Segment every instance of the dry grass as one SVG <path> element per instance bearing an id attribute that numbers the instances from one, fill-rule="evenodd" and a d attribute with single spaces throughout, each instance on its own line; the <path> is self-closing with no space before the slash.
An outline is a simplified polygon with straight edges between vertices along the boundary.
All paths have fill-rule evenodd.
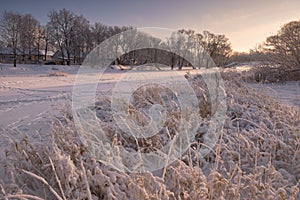
<path id="1" fill-rule="evenodd" d="M 264 65 L 256 65 L 252 67 L 249 71 L 238 72 L 234 70 L 230 70 L 230 76 L 234 73 L 238 76 L 239 76 L 241 80 L 248 82 L 253 82 L 270 83 L 288 81 L 300 81 L 300 68 L 286 68 L 281 66 L 277 66 L 266 64 Z"/>
<path id="2" fill-rule="evenodd" d="M 55 71 L 57 72 L 53 72 L 49 73 L 50 78 L 51 77 L 55 76 L 56 77 L 64 77 L 68 76 L 68 74 L 62 71 Z"/>
<path id="3" fill-rule="evenodd" d="M 213 151 L 201 161 L 192 153 L 187 153 L 179 160 L 167 167 L 161 177 L 154 176 L 150 173 L 140 174 L 127 174 L 111 169 L 92 157 L 80 140 L 75 130 L 70 108 L 63 110 L 64 118 L 54 120 L 50 140 L 30 141 L 25 137 L 21 140 L 17 140 L 9 135 L 11 147 L 7 151 L 5 160 L 2 167 L 6 175 L 0 183 L 0 198 L 5 199 L 164 199 L 293 199 L 299 199 L 300 165 L 300 110 L 296 107 L 287 107 L 265 96 L 256 93 L 229 74 L 224 75 L 227 94 L 227 107 L 226 122 L 218 142 Z M 119 134 L 119 143 L 132 149 L 143 148 L 149 151 L 164 144 L 165 132 L 176 134 L 178 124 L 178 114 L 180 110 L 176 104 L 176 99 L 169 90 L 155 86 L 148 86 L 134 93 L 131 101 L 132 117 L 137 119 L 136 123 L 147 123 L 147 117 L 143 116 L 142 109 L 146 109 L 154 103 L 158 103 L 162 101 L 173 102 L 167 109 L 168 121 L 164 131 L 160 132 L 157 137 L 151 138 L 151 145 L 145 141 L 135 142 L 115 127 L 110 108 L 110 99 L 100 98 L 96 106 L 97 115 L 108 134 L 112 137 Z M 199 99 L 205 100 L 206 90 L 201 79 L 195 78 L 190 80 L 194 88 Z M 200 105 L 202 115 L 199 123 L 206 123 L 211 114 L 209 100 Z M 201 137 L 204 133 L 199 130 L 200 137 L 198 141 L 201 146 Z M 194 146 L 191 151 L 198 149 Z M 148 97 L 147 102 L 143 97 Z"/>

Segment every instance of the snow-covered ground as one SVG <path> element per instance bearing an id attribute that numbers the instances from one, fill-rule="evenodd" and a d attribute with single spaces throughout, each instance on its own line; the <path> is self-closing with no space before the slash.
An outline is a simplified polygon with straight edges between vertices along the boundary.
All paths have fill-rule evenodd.
<path id="1" fill-rule="evenodd" d="M 11 133 L 16 131 L 27 135 L 30 137 L 36 137 L 49 132 L 51 125 L 52 117 L 57 116 L 64 106 L 71 103 L 73 88 L 78 70 L 80 66 L 39 65 L 24 65 L 20 64 L 15 67 L 5 64 L 0 64 L 0 137 L 5 132 Z M 120 78 L 124 70 L 109 70 L 112 71 L 101 78 L 98 88 L 105 92 L 110 92 L 114 82 Z M 66 76 L 51 76 L 52 73 L 64 72 Z M 98 76 L 95 74 L 91 76 Z"/>
<path id="2" fill-rule="evenodd" d="M 288 81 L 290 82 L 279 83 L 275 83 L 255 84 L 249 84 L 250 86 L 259 92 L 263 93 L 272 97 L 282 102 L 282 103 L 296 106 L 300 107 L 300 82 L 298 81 Z"/>
<path id="3" fill-rule="evenodd" d="M 37 131 L 45 132 L 49 131 L 50 126 L 51 116 L 58 112 L 66 102 L 70 101 L 71 93 L 78 66 L 48 66 L 26 65 L 19 65 L 15 68 L 10 65 L 2 65 L 2 69 L 0 73 L 0 127 L 10 130 L 14 130 L 26 133 L 34 133 Z M 48 75 L 58 71 L 63 71 L 69 75 L 65 76 L 57 77 Z"/>
<path id="4" fill-rule="evenodd" d="M 47 132 L 50 126 L 51 116 L 57 114 L 63 105 L 70 102 L 74 83 L 79 66 L 57 66 L 45 65 L 41 66 L 37 65 L 19 65 L 15 68 L 10 65 L 1 65 L 0 76 L 0 126 L 5 129 L 18 130 L 24 132 L 33 132 L 38 131 Z M 300 106 L 300 82 L 286 82 L 288 83 L 264 84 L 251 84 L 250 86 L 264 93 L 289 104 Z M 114 72 L 112 69 L 111 72 L 101 79 L 102 80 L 99 84 L 103 90 L 110 90 L 112 84 L 120 78 L 120 75 L 125 71 Z M 67 76 L 49 76 L 49 74 L 60 71 L 66 72 Z"/>
<path id="5" fill-rule="evenodd" d="M 2 63 L 0 73 L 0 128 L 12 131 L 19 131 L 28 135 L 34 136 L 36 132 L 45 133 L 49 132 L 51 124 L 51 116 L 57 115 L 64 105 L 71 102 L 73 86 L 79 66 L 57 66 L 45 65 L 41 66 L 37 65 L 19 65 L 15 68 L 10 65 L 3 65 Z M 280 100 L 284 103 L 300 106 L 300 82 L 286 82 L 288 83 L 264 84 L 251 84 L 250 86 L 264 93 Z M 119 80 L 124 70 L 112 70 L 100 79 L 103 80 L 98 83 L 102 91 L 110 92 L 111 89 L 116 81 Z M 49 74 L 62 71 L 67 76 L 49 76 Z"/>
<path id="6" fill-rule="evenodd" d="M 59 116 L 59 112 L 65 104 L 71 103 L 73 88 L 79 66 L 52 66 L 20 65 L 16 68 L 9 65 L 1 65 L 0 74 L 0 162 L 3 157 L 3 148 L 8 144 L 1 136 L 19 131 L 25 134 L 30 138 L 43 137 L 49 132 L 52 120 L 51 116 Z M 260 156 L 257 160 L 264 168 L 269 170 L 266 157 L 267 153 L 277 145 L 276 141 L 281 142 L 283 150 L 281 150 L 283 157 L 288 156 L 286 161 L 281 157 L 277 158 L 276 162 L 272 162 L 282 174 L 282 179 L 288 181 L 280 183 L 280 188 L 283 184 L 290 183 L 294 186 L 299 179 L 297 167 L 299 163 L 297 159 L 290 159 L 294 155 L 289 152 L 294 149 L 296 149 L 294 144 L 291 140 L 293 135 L 287 135 L 288 139 L 284 141 L 281 136 L 276 138 L 273 133 L 273 126 L 270 122 L 270 116 L 264 116 L 265 111 L 271 111 L 275 113 L 272 106 L 266 110 L 263 105 L 272 105 L 273 101 L 268 98 L 261 98 L 259 102 L 255 102 L 256 95 L 244 94 L 244 88 L 236 87 L 233 84 L 228 86 L 229 98 L 229 114 L 228 119 L 232 119 L 231 123 L 226 127 L 233 131 L 228 131 L 228 135 L 224 135 L 233 148 L 227 148 L 227 146 L 223 149 L 225 158 L 234 159 L 231 155 L 238 155 L 238 152 L 251 152 L 254 147 L 245 145 L 241 149 L 234 131 L 240 130 L 240 127 L 244 127 L 243 132 L 246 136 L 241 138 L 243 142 L 244 140 L 257 142 L 265 139 L 260 149 L 255 147 L 256 155 Z M 300 82 L 285 82 L 287 83 L 265 84 L 248 84 L 253 88 L 258 91 L 277 99 L 284 104 L 291 104 L 298 107 L 300 106 L 299 89 Z M 114 70 L 110 69 L 99 81 L 97 90 L 104 93 L 110 93 L 115 84 L 128 71 L 124 70 Z M 188 180 L 193 180 L 203 176 L 202 171 L 200 175 L 195 174 L 193 170 L 198 168 L 190 168 L 186 169 L 180 168 L 180 172 L 169 172 L 169 174 L 174 174 L 174 176 L 166 176 L 164 186 L 159 188 L 173 187 L 175 177 L 190 177 Z M 290 131 L 297 135 L 297 119 L 294 124 L 290 129 L 288 124 L 281 123 L 282 117 L 292 121 L 298 118 L 293 116 L 291 111 L 288 115 L 282 115 L 279 109 L 278 119 L 274 120 L 274 124 L 278 124 L 281 126 L 275 131 Z M 246 171 L 252 168 L 253 161 L 251 157 L 252 153 L 247 154 L 243 153 L 238 159 L 244 163 L 240 166 Z M 90 85 L 94 85 L 95 78 L 98 74 L 85 74 L 83 78 L 88 82 L 84 82 L 89 90 Z M 144 76 L 151 76 L 152 72 L 146 71 L 143 72 L 133 71 L 138 81 L 145 81 Z M 48 76 L 56 72 L 64 72 L 64 76 Z M 163 73 L 157 73 L 154 78 L 159 79 L 164 79 Z M 294 110 L 294 107 L 279 106 L 280 109 Z M 253 175 L 245 175 L 245 180 L 252 179 Z M 129 181 L 124 192 L 136 194 L 127 188 Z M 257 126 L 255 122 L 256 118 L 259 121 L 266 120 Z M 190 185 L 190 181 L 187 181 L 178 187 Z M 274 143 L 268 143 L 269 139 L 276 139 Z M 76 145 L 71 145 L 74 151 L 78 150 Z M 187 71 L 182 70 L 179 75 L 184 75 Z M 29 162 L 36 164 L 36 160 L 30 160 Z M 68 167 L 58 167 L 58 169 L 68 169 Z M 211 188 L 213 184 L 207 184 L 207 188 Z M 254 131 L 246 130 L 251 126 Z M 56 158 L 65 158 L 62 156 L 53 156 Z M 62 173 L 71 174 L 68 170 Z M 299 152 L 295 150 L 295 158 Z M 207 178 L 200 181 L 206 183 Z M 191 185 L 201 182 L 197 180 Z M 80 191 L 81 189 L 76 184 L 76 188 Z M 255 106 L 248 106 L 254 102 Z M 97 176 L 96 180 L 103 180 Z M 234 169 L 233 175 L 229 174 L 231 178 L 235 173 Z M 49 175 L 53 178 L 52 171 Z M 63 184 L 69 185 L 69 181 Z M 70 139 L 68 135 L 64 138 Z M 130 184 L 135 185 L 132 180 Z M 178 190 L 175 186 L 174 192 Z M 117 183 L 116 187 L 121 188 Z M 66 135 L 58 132 L 62 136 Z M 251 101 L 247 102 L 248 97 Z M 234 123 L 238 120 L 239 123 Z M 248 120 L 241 120 L 244 118 Z"/>

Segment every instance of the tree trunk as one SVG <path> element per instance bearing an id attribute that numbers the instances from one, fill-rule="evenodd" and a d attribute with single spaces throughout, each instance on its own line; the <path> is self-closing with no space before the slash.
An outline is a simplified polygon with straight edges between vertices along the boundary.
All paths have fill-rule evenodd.
<path id="1" fill-rule="evenodd" d="M 179 70 L 182 70 L 183 66 L 183 58 L 179 58 Z"/>
<path id="2" fill-rule="evenodd" d="M 28 54 L 30 62 L 32 62 L 32 58 L 31 45 L 29 45 L 28 52 L 29 56 Z"/>
<path id="3" fill-rule="evenodd" d="M 16 67 L 16 58 L 14 58 L 14 67 Z"/>
<path id="4" fill-rule="evenodd" d="M 70 66 L 70 61 L 71 63 L 70 58 L 70 53 L 71 52 L 67 51 L 67 65 Z"/>
<path id="5" fill-rule="evenodd" d="M 44 61 L 48 60 L 47 59 L 47 53 L 48 47 L 48 43 L 46 41 L 45 50 Z"/>
<path id="6" fill-rule="evenodd" d="M 14 59 L 14 67 L 16 67 L 17 56 L 16 53 L 16 49 L 14 47 L 13 51 Z"/>
<path id="7" fill-rule="evenodd" d="M 39 52 L 40 48 L 40 39 L 38 39 L 37 48 L 38 54 L 37 63 L 39 63 L 40 59 L 40 50 Z"/>
<path id="8" fill-rule="evenodd" d="M 65 59 L 63 49 L 61 46 L 61 51 L 62 57 L 63 65 L 65 65 Z"/>
<path id="9" fill-rule="evenodd" d="M 116 58 L 115 63 L 115 65 L 119 65 L 120 61 L 119 58 Z"/>
<path id="10" fill-rule="evenodd" d="M 175 69 L 174 68 L 175 54 L 176 53 L 171 53 L 171 70 Z"/>

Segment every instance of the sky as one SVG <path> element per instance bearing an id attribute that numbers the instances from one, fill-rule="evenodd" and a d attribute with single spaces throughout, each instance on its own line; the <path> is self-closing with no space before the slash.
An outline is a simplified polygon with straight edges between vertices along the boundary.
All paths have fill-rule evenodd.
<path id="1" fill-rule="evenodd" d="M 9 11 L 14 11 L 23 14 L 31 14 L 43 24 L 46 24 L 48 20 L 48 15 L 51 10 L 57 10 L 65 8 L 85 17 L 92 23 L 99 22 L 109 25 L 131 25 L 137 27 L 158 27 L 176 30 L 184 28 L 187 29 L 192 29 L 200 33 L 205 30 L 218 34 L 225 34 L 229 39 L 232 45 L 233 51 L 247 51 L 254 48 L 265 40 L 265 38 L 277 32 L 281 26 L 290 21 L 295 20 L 300 20 L 300 0 L 211 0 L 207 1 L 201 0 L 84 0 L 46 0 L 0 0 L 0 12 Z"/>

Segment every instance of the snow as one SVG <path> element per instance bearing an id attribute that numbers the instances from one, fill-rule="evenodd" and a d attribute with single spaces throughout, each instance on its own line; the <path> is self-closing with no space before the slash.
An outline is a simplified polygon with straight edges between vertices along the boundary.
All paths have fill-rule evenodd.
<path id="1" fill-rule="evenodd" d="M 0 127 L 9 130 L 16 130 L 31 135 L 32 132 L 39 131 L 43 133 L 49 132 L 51 121 L 51 116 L 57 115 L 64 105 L 71 102 L 73 87 L 77 72 L 80 66 L 43 65 L 32 65 L 18 64 L 16 68 L 9 64 L 0 64 Z M 110 91 L 115 79 L 119 79 L 122 73 L 120 69 L 115 72 L 109 73 L 101 79 L 103 81 L 100 89 L 104 91 Z M 66 76 L 49 76 L 50 74 L 56 72 L 63 72 L 67 74 Z"/>
<path id="2" fill-rule="evenodd" d="M 36 129 L 37 123 L 43 123 L 47 125 L 45 129 L 42 125 L 38 125 L 43 131 L 47 132 L 49 123 L 49 116 L 54 115 L 59 112 L 62 106 L 67 103 L 70 103 L 71 99 L 72 91 L 77 72 L 80 66 L 61 66 L 57 65 L 53 66 L 49 65 L 19 65 L 15 68 L 10 65 L 2 63 L 0 73 L 0 126 L 9 129 L 27 130 L 30 131 Z M 264 93 L 284 102 L 285 103 L 300 106 L 300 82 L 286 82 L 288 83 L 265 84 L 249 84 L 258 91 Z M 126 70 L 119 70 L 115 71 L 111 69 L 101 78 L 100 89 L 105 92 L 110 92 L 115 82 L 120 79 Z M 51 72 L 62 71 L 69 75 L 62 77 L 48 76 Z M 240 70 L 246 70 L 252 66 L 239 66 Z"/>
<path id="3" fill-rule="evenodd" d="M 292 105 L 300 107 L 300 82 L 298 81 L 288 81 L 290 82 L 278 83 L 274 83 L 254 84 L 250 84 L 248 85 L 261 93 L 263 93 L 275 99 L 280 101 L 285 104 Z"/>
<path id="4" fill-rule="evenodd" d="M 225 159 L 221 162 L 232 161 L 235 155 L 240 155 L 239 164 L 243 173 L 253 168 L 252 156 L 257 156 L 259 165 L 255 167 L 256 177 L 263 177 L 258 170 L 272 169 L 269 174 L 275 173 L 285 178 L 278 178 L 278 183 L 281 186 L 290 184 L 295 185 L 296 179 L 299 175 L 299 159 L 299 152 L 295 150 L 296 145 L 292 140 L 294 135 L 286 134 L 287 140 L 277 135 L 294 131 L 295 137 L 299 137 L 297 131 L 299 127 L 297 118 L 283 113 L 284 108 L 289 115 L 293 113 L 291 106 L 283 107 L 277 105 L 271 106 L 274 101 L 247 93 L 247 89 L 240 87 L 233 87 L 229 84 L 228 91 L 234 94 L 228 96 L 228 118 L 233 121 L 224 128 L 229 130 L 224 135 L 224 141 L 231 141 L 230 151 L 226 151 L 227 146 L 222 147 L 221 154 Z M 58 115 L 65 104 L 71 102 L 73 86 L 79 66 L 61 66 L 19 65 L 15 68 L 10 65 L 1 65 L 0 76 L 0 137 L 2 128 L 12 132 L 17 130 L 34 138 L 49 132 L 53 116 Z M 105 189 L 105 196 L 116 195 L 117 199 L 124 197 L 134 199 L 135 195 L 142 194 L 151 191 L 161 194 L 154 188 L 159 188 L 163 191 L 172 191 L 177 196 L 182 195 L 201 198 L 197 193 L 205 194 L 209 188 L 218 188 L 213 184 L 222 178 L 216 173 L 208 177 L 204 175 L 205 169 L 193 168 L 181 163 L 166 170 L 163 185 L 150 174 L 145 174 L 145 185 L 140 188 L 137 179 L 130 179 L 125 175 L 109 171 L 92 160 L 86 159 L 86 176 L 93 191 L 99 188 Z M 71 194 L 71 189 L 78 190 L 78 194 L 83 194 L 80 182 L 82 172 L 80 170 L 84 167 L 78 168 L 61 148 L 61 152 L 55 149 L 51 155 L 61 182 L 69 187 Z M 258 91 L 289 105 L 300 106 L 299 89 L 300 82 L 288 82 L 272 84 L 248 84 L 253 88 Z M 110 93 L 115 84 L 127 71 L 110 69 L 102 78 L 97 89 L 105 93 Z M 271 162 L 278 168 L 278 172 L 267 165 L 272 163 L 268 161 L 269 156 L 260 156 L 260 153 L 270 154 L 275 146 L 279 148 L 276 159 Z M 71 133 L 66 127 L 62 133 L 66 135 L 64 147 L 69 145 L 76 150 L 76 157 L 81 153 L 77 149 L 77 144 L 70 141 L 67 135 Z M 67 76 L 49 76 L 49 74 L 58 71 L 65 72 Z M 228 172 L 230 176 L 234 177 L 236 166 L 234 162 L 233 172 Z M 260 180 L 253 178 L 253 185 L 257 185 Z M 87 78 L 94 78 L 95 74 L 86 74 Z M 1 138 L 0 148 L 6 145 Z M 241 129 L 242 136 L 236 137 L 237 133 Z M 286 183 L 279 183 L 282 180 L 292 180 Z M 271 114 L 279 117 L 271 119 Z M 287 123 L 281 123 L 286 119 L 282 117 L 286 117 Z M 265 105 L 268 109 L 262 108 L 261 105 Z M 196 191 L 191 185 L 199 188 Z M 51 169 L 49 177 L 53 177 Z M 296 159 L 290 159 L 294 154 Z M 34 166 L 39 162 L 32 162 Z M 293 119 L 296 125 L 291 124 Z M 34 134 L 38 131 L 42 134 Z M 252 178 L 246 174 L 246 178 Z M 204 186 L 198 187 L 199 183 Z M 288 166 L 295 166 L 295 169 Z M 68 194 L 68 187 L 65 193 Z M 287 161 L 284 160 L 287 155 Z"/>
<path id="5" fill-rule="evenodd" d="M 49 66 L 21 65 L 15 68 L 5 65 L 1 72 L 0 87 L 0 126 L 9 129 L 30 129 L 32 122 L 47 118 L 47 116 L 54 114 L 62 107 L 57 105 L 63 104 L 70 100 L 71 93 L 75 76 L 75 73 L 71 74 L 66 77 L 49 77 L 48 74 L 52 71 L 51 66 Z M 60 70 L 68 71 L 67 73 L 75 72 L 77 67 L 73 65 L 70 70 L 66 70 L 65 67 L 60 67 Z"/>

